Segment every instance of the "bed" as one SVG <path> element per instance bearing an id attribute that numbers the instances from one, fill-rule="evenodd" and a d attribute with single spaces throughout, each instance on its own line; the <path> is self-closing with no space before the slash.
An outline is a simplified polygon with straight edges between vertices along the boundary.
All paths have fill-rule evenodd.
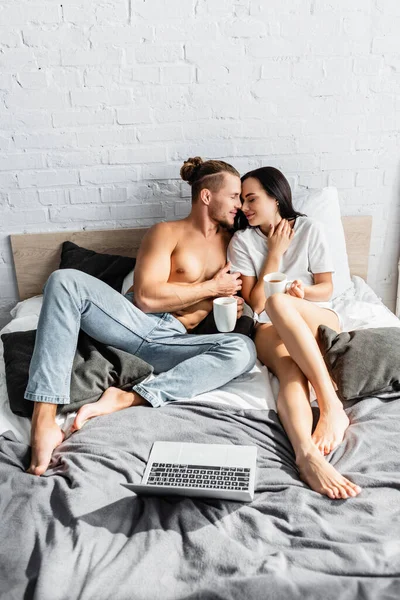
<path id="1" fill-rule="evenodd" d="M 138 407 L 93 420 L 64 441 L 55 452 L 50 468 L 41 479 L 24 474 L 29 461 L 29 421 L 14 416 L 8 407 L 3 362 L 0 366 L 0 499 L 1 531 L 0 598 L 49 600 L 78 599 L 86 600 L 251 599 L 392 599 L 400 597 L 400 425 L 400 395 L 387 398 L 372 396 L 345 406 L 351 421 L 343 443 L 326 459 L 364 488 L 357 498 L 345 501 L 332 501 L 310 490 L 299 478 L 292 449 L 276 415 L 277 382 L 259 362 L 252 371 L 220 389 L 184 402 L 157 409 Z M 120 484 L 140 481 L 154 440 L 244 444 L 256 445 L 258 450 L 255 501 L 245 504 L 229 501 L 165 497 L 139 498 Z M 144 230 L 117 232 L 78 232 L 15 237 L 12 241 L 21 300 L 39 294 L 41 284 L 55 267 L 59 244 L 67 238 L 97 250 L 132 252 L 132 236 L 139 241 Z M 366 276 L 371 218 L 351 217 L 343 219 L 353 284 L 335 300 L 335 307 L 346 313 L 346 329 L 399 327 L 399 322 L 359 275 Z M 18 305 L 6 331 L 35 329 L 40 308 L 40 297 Z"/>

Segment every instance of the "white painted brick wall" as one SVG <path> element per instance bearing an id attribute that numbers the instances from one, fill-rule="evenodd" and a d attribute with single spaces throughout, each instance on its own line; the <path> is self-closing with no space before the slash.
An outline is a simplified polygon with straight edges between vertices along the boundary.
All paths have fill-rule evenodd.
<path id="1" fill-rule="evenodd" d="M 8 236 L 12 233 L 108 227 L 146 226 L 160 220 L 181 218 L 190 211 L 189 187 L 178 179 L 181 161 L 193 154 L 229 160 L 241 171 L 270 164 L 283 169 L 293 186 L 320 187 L 328 184 L 338 186 L 343 214 L 374 214 L 368 282 L 390 307 L 394 307 L 400 240 L 400 151 L 400 3 L 396 0 L 143 0 L 76 0 L 63 4 L 42 0 L 1 0 L 0 15 L 0 326 L 9 320 L 9 308 L 18 300 Z"/>

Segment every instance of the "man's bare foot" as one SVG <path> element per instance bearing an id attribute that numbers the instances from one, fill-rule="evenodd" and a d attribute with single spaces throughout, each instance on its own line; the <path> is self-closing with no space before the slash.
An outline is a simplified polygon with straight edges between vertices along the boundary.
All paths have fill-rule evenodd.
<path id="1" fill-rule="evenodd" d="M 57 405 L 39 403 L 35 403 L 35 405 L 32 422 L 31 439 L 31 464 L 27 471 L 29 473 L 38 476 L 42 475 L 47 469 L 50 462 L 53 451 L 63 440 L 65 436 L 60 427 L 56 424 L 55 419 Z"/>
<path id="2" fill-rule="evenodd" d="M 111 387 L 106 390 L 98 401 L 84 405 L 78 411 L 73 424 L 71 428 L 71 432 L 81 429 L 84 424 L 91 418 L 112 413 L 132 406 L 141 405 L 149 405 L 149 403 L 140 396 L 134 392 L 126 392 L 120 389 L 113 387 Z"/>
<path id="3" fill-rule="evenodd" d="M 353 483 L 344 477 L 329 463 L 325 459 L 316 448 L 312 448 L 300 458 L 296 462 L 299 469 L 300 477 L 313 490 L 332 499 L 345 499 L 357 496 L 362 490 L 359 486 Z"/>
<path id="4" fill-rule="evenodd" d="M 312 440 L 322 455 L 327 455 L 337 447 L 343 440 L 345 432 L 349 425 L 349 419 L 341 406 L 337 409 L 331 410 L 320 415 L 317 425 L 312 435 Z"/>

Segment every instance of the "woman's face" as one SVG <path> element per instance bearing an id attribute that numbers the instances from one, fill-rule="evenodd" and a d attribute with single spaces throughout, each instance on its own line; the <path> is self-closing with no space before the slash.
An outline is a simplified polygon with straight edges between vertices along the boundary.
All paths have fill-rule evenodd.
<path id="1" fill-rule="evenodd" d="M 242 209 L 251 226 L 265 226 L 271 224 L 275 225 L 280 219 L 276 199 L 269 196 L 259 181 L 255 178 L 250 177 L 242 183 L 241 197 L 243 201 Z"/>

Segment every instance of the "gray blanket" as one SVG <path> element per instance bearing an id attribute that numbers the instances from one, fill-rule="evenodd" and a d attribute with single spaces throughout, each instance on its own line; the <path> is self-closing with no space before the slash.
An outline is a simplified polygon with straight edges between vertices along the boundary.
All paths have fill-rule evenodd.
<path id="1" fill-rule="evenodd" d="M 29 461 L 29 449 L 9 435 L 0 436 L 0 595 L 1 599 L 73 600 L 266 599 L 357 600 L 398 599 L 400 595 L 400 399 L 387 401 L 369 397 L 347 409 L 352 423 L 342 444 L 328 459 L 364 489 L 358 498 L 334 502 L 312 491 L 299 480 L 292 450 L 274 411 L 235 410 L 215 405 L 177 403 L 160 409 L 137 407 L 93 420 L 58 447 L 50 470 L 40 479 L 24 473 Z M 258 445 L 258 466 L 255 498 L 251 505 L 225 501 L 176 498 L 139 498 L 120 484 L 127 482 L 140 482 L 153 440 L 171 440 Z"/>

